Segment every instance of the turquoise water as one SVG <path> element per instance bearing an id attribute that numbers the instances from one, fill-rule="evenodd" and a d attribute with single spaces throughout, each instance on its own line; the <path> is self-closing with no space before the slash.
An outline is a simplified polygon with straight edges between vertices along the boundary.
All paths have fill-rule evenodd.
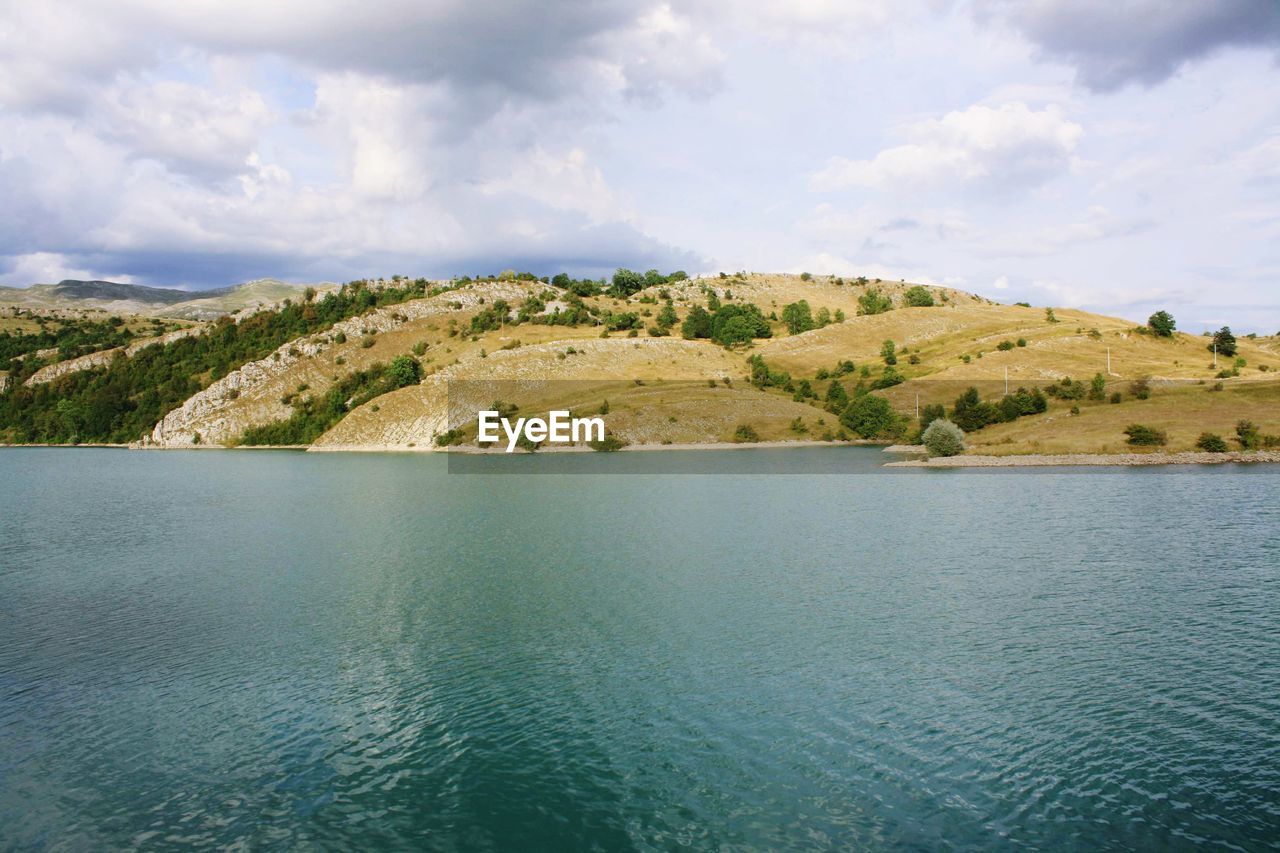
<path id="1" fill-rule="evenodd" d="M 579 457 L 629 475 L 583 476 L 567 461 L 536 457 L 505 477 L 452 475 L 436 456 L 0 449 L 0 848 L 91 850 L 128 847 L 543 849 L 802 848 L 1269 849 L 1280 835 L 1280 467 L 1184 468 L 1109 472 L 885 473 L 874 448 L 680 454 L 690 470 L 733 456 L 734 475 L 647 476 L 679 453 Z"/>

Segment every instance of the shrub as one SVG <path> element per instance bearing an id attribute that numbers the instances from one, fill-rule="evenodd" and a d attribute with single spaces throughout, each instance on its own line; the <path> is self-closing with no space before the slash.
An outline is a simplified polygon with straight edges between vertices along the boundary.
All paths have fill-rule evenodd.
<path id="1" fill-rule="evenodd" d="M 1149 377 L 1142 376 L 1130 383 L 1130 393 L 1136 398 L 1140 400 L 1147 400 L 1150 396 L 1150 390 Z"/>
<path id="2" fill-rule="evenodd" d="M 607 434 L 602 440 L 594 440 L 587 443 L 592 450 L 598 452 L 616 452 L 627 446 L 628 442 L 611 434 Z"/>
<path id="3" fill-rule="evenodd" d="M 804 281 L 811 281 L 812 277 L 811 273 L 807 272 L 801 272 L 800 278 Z"/>
<path id="4" fill-rule="evenodd" d="M 933 297 L 930 291 L 919 284 L 908 289 L 904 295 L 905 304 L 911 307 L 931 307 L 935 305 Z"/>
<path id="5" fill-rule="evenodd" d="M 1204 432 L 1199 437 L 1195 446 L 1199 449 L 1207 452 L 1222 453 L 1228 452 L 1229 448 L 1225 440 L 1220 436 L 1214 433 Z"/>
<path id="6" fill-rule="evenodd" d="M 942 419 L 936 419 L 925 429 L 921 440 L 932 456 L 956 456 L 965 450 L 964 433 L 957 425 L 948 420 Z"/>
<path id="7" fill-rule="evenodd" d="M 1122 396 L 1121 392 L 1117 391 L 1111 394 L 1110 399 L 1110 404 L 1118 404 L 1122 402 Z"/>
<path id="8" fill-rule="evenodd" d="M 894 341 L 890 340 L 885 340 L 882 345 L 881 351 L 881 355 L 886 365 L 896 365 L 897 361 Z"/>
<path id="9" fill-rule="evenodd" d="M 1130 445 L 1141 446 L 1161 446 L 1167 444 L 1167 434 L 1162 430 L 1139 424 L 1130 424 L 1124 431 L 1128 437 L 1127 441 Z"/>
<path id="10" fill-rule="evenodd" d="M 1001 351 L 1009 351 L 1015 348 L 1015 343 L 1009 340 L 1004 340 L 997 345 L 997 349 Z"/>
<path id="11" fill-rule="evenodd" d="M 871 287 L 858 297 L 858 315 L 873 315 L 887 312 L 893 308 L 891 298 L 881 293 L 878 288 Z"/>
<path id="12" fill-rule="evenodd" d="M 733 441 L 739 443 L 753 443 L 759 441 L 759 437 L 754 428 L 747 424 L 739 424 L 736 428 L 733 435 Z"/>
<path id="13" fill-rule="evenodd" d="M 1240 420 L 1237 424 L 1236 428 L 1237 440 L 1243 450 L 1251 450 L 1258 449 L 1262 444 L 1262 438 L 1259 428 L 1252 421 L 1246 420 Z"/>
<path id="14" fill-rule="evenodd" d="M 1027 342 L 1025 338 L 1019 338 L 1016 342 L 1016 346 L 1020 348 L 1024 348 L 1027 346 Z"/>
<path id="15" fill-rule="evenodd" d="M 436 446 L 444 447 L 459 443 L 463 437 L 463 432 L 459 429 L 450 429 L 434 437 Z"/>

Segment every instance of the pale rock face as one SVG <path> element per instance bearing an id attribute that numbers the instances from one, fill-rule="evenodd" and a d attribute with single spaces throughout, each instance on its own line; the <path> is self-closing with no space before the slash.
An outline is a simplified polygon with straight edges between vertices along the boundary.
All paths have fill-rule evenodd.
<path id="1" fill-rule="evenodd" d="M 264 387 L 299 364 L 335 347 L 334 339 L 340 331 L 347 337 L 350 346 L 368 331 L 387 332 L 421 319 L 454 311 L 472 309 L 499 299 L 517 302 L 533 292 L 531 284 L 497 281 L 385 307 L 335 324 L 330 330 L 284 344 L 268 357 L 242 366 L 190 398 L 180 407 L 166 415 L 154 428 L 149 441 L 152 445 L 175 447 L 195 445 L 197 433 L 201 444 L 218 444 L 235 439 L 250 427 L 289 417 L 292 408 L 262 394 Z"/>
<path id="2" fill-rule="evenodd" d="M 200 333 L 203 328 L 197 326 L 169 332 L 161 336 L 140 340 L 123 347 L 119 347 L 88 354 L 80 357 L 49 365 L 38 370 L 28 378 L 24 384 L 30 386 L 46 383 L 71 373 L 108 365 L 117 353 L 123 352 L 127 357 L 131 357 L 146 347 L 156 344 L 167 344 Z M 57 353 L 55 348 L 51 353 Z"/>

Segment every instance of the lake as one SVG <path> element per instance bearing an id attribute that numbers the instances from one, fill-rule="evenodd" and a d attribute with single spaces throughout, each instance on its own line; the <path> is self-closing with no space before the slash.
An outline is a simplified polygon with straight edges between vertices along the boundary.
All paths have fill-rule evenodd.
<path id="1" fill-rule="evenodd" d="M 0 448 L 0 848 L 81 850 L 198 847 L 487 850 L 738 849 L 1265 849 L 1280 840 L 1280 467 L 886 472 L 877 448 L 604 454 L 468 462 L 494 476 L 457 473 L 438 455 Z"/>

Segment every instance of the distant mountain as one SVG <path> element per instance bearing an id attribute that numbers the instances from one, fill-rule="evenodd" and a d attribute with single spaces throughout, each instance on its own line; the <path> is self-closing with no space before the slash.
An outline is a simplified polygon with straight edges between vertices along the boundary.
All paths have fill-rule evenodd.
<path id="1" fill-rule="evenodd" d="M 94 309 L 123 314 L 142 314 L 166 317 L 207 320 L 232 312 L 275 303 L 299 295 L 308 285 L 322 292 L 337 287 L 333 283 L 293 284 L 273 279 L 261 279 L 236 285 L 202 291 L 189 291 L 99 280 L 87 281 L 67 279 L 55 284 L 36 284 L 26 288 L 0 287 L 0 304 L 36 310 L 63 309 Z"/>

